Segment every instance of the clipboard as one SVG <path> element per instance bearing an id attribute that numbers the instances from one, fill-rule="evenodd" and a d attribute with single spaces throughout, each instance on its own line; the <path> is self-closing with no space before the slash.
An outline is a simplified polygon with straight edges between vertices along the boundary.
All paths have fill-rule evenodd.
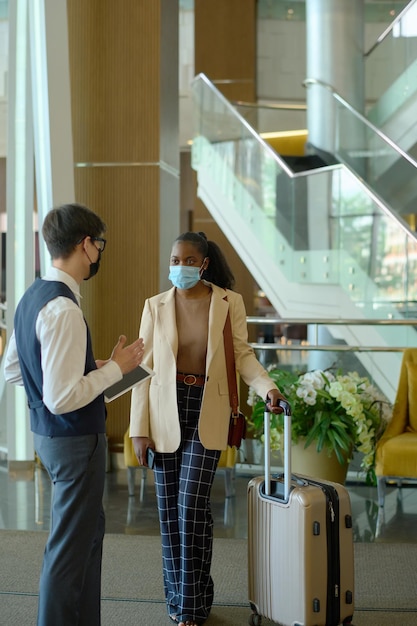
<path id="1" fill-rule="evenodd" d="M 104 398 L 106 403 L 110 402 L 127 392 L 137 385 L 153 376 L 155 372 L 145 365 L 140 365 L 130 372 L 124 375 L 122 379 L 104 390 Z"/>

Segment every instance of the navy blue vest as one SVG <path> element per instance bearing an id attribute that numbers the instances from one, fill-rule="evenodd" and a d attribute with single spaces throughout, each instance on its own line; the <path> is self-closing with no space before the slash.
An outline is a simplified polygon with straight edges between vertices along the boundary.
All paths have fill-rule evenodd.
<path id="1" fill-rule="evenodd" d="M 42 399 L 43 375 L 41 364 L 41 346 L 36 334 L 36 320 L 41 309 L 51 300 L 59 296 L 66 296 L 78 304 L 72 290 L 62 282 L 37 279 L 28 289 L 17 306 L 14 322 L 17 349 L 22 376 L 30 411 L 31 430 L 35 433 L 46 436 L 74 436 L 101 433 L 105 433 L 105 407 L 102 393 L 87 405 L 74 411 L 59 415 L 52 414 L 44 404 Z M 84 375 L 96 368 L 92 347 L 90 333 L 86 323 L 87 345 Z"/>

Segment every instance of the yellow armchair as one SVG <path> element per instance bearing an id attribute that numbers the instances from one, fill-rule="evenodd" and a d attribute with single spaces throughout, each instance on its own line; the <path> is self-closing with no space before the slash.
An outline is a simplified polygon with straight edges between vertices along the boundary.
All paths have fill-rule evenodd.
<path id="1" fill-rule="evenodd" d="M 378 496 L 378 503 L 380 507 L 384 507 L 386 483 L 387 479 L 396 480 L 400 487 L 404 478 L 417 479 L 417 348 L 411 348 L 404 351 L 396 397 L 394 405 L 392 418 L 383 436 L 378 443 L 376 451 L 376 469 Z"/>

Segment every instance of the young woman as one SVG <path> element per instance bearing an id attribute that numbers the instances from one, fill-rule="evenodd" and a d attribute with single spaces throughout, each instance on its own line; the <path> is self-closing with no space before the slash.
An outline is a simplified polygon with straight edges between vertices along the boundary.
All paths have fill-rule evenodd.
<path id="1" fill-rule="evenodd" d="M 210 614 L 213 598 L 213 582 L 210 573 L 212 555 L 213 523 L 210 506 L 210 492 L 221 451 L 227 447 L 230 409 L 223 334 L 226 317 L 230 312 L 236 368 L 245 382 L 253 387 L 261 397 L 267 398 L 271 409 L 280 413 L 277 403 L 283 397 L 257 359 L 247 340 L 246 312 L 241 295 L 231 291 L 234 281 L 233 276 L 219 247 L 202 233 L 187 232 L 177 238 L 171 252 L 169 277 L 174 287 L 145 301 L 139 333 L 145 344 L 144 363 L 156 372 L 150 381 L 134 388 L 131 401 L 130 434 L 139 463 L 146 466 L 146 452 L 149 447 L 155 450 L 154 474 L 161 530 L 164 586 L 168 614 L 172 621 L 182 626 L 200 626 Z"/>

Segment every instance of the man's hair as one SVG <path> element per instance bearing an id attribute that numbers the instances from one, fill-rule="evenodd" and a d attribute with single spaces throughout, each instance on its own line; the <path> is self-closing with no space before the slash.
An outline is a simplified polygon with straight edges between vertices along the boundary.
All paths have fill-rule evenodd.
<path id="1" fill-rule="evenodd" d="M 99 216 L 90 209 L 80 204 L 72 203 L 74 204 L 67 204 L 51 209 L 46 216 L 42 228 L 42 234 L 52 259 L 63 258 L 68 258 L 72 253 L 79 242 L 85 237 L 100 237 L 106 230 L 106 226 Z"/>

